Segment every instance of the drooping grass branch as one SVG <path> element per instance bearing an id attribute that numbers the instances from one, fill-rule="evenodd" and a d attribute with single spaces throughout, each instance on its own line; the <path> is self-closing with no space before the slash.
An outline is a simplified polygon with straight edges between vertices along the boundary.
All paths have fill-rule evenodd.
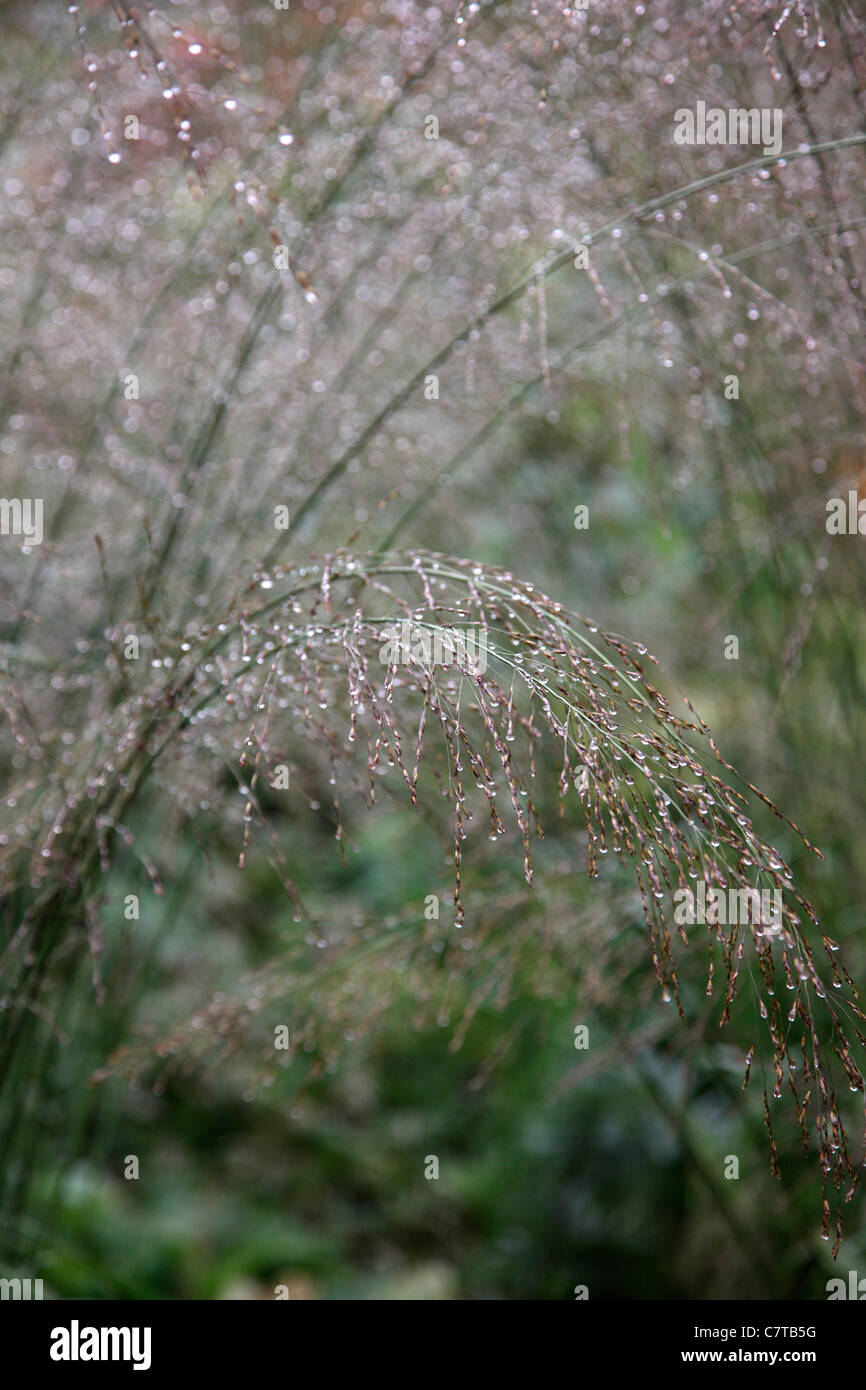
<path id="1" fill-rule="evenodd" d="M 343 844 L 343 796 L 374 807 L 382 786 L 397 787 L 422 814 L 430 797 L 445 795 L 451 807 L 455 930 L 464 924 L 463 860 L 482 813 L 491 839 L 506 839 L 516 827 L 527 885 L 533 883 L 533 841 L 540 832 L 537 769 L 542 743 L 558 749 L 558 795 L 565 808 L 577 801 L 586 830 L 588 872 L 597 875 L 600 856 L 611 853 L 632 865 L 642 902 L 652 964 L 662 995 L 684 1013 L 679 974 L 696 935 L 675 924 L 673 901 L 691 899 L 700 885 L 749 903 L 755 890 L 777 891 L 783 908 L 773 921 L 749 910 L 744 920 L 709 924 L 707 993 L 719 995 L 721 1025 L 729 1021 L 743 978 L 752 979 L 767 1026 L 777 1099 L 790 1090 L 805 1144 L 814 1130 L 822 1175 L 841 1199 L 857 1181 L 827 1057 L 834 1053 L 852 1090 L 863 1093 L 863 1078 L 846 1030 L 863 1042 L 856 992 L 781 853 L 757 832 L 749 806 L 753 796 L 781 817 L 771 800 L 736 775 L 693 710 L 680 717 L 650 676 L 654 660 L 643 645 L 604 631 L 505 571 L 414 550 L 382 555 L 336 554 L 314 564 L 259 572 L 224 619 L 159 650 L 159 675 L 150 688 L 129 694 L 95 738 L 108 762 L 56 807 L 31 872 L 38 903 L 53 904 L 67 864 L 78 864 L 77 891 L 85 902 L 111 856 L 111 838 L 124 832 L 123 819 L 153 773 L 192 818 L 201 794 L 203 751 L 236 762 L 246 783 L 242 857 L 256 823 L 267 825 L 259 794 L 293 795 L 291 772 L 302 749 L 323 759 L 329 770 L 336 838 Z M 32 953 L 40 915 L 37 910 L 14 942 L 17 955 Z M 776 1163 L 769 1098 L 764 1109 Z M 812 944 L 820 938 L 826 960 L 820 965 Z M 51 966 L 51 952 L 42 959 L 38 979 Z"/>

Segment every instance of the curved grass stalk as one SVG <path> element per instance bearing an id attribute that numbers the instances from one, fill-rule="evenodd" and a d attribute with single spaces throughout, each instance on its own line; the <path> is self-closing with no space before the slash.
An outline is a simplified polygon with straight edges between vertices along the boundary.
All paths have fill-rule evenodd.
<path id="1" fill-rule="evenodd" d="M 195 815 L 202 752 L 215 752 L 246 769 L 244 845 L 256 818 L 266 825 L 257 797 L 279 763 L 294 766 L 301 750 L 319 750 L 331 768 L 330 780 L 374 806 L 378 784 L 401 786 L 419 811 L 432 793 L 430 777 L 444 763 L 452 820 L 455 928 L 465 921 L 461 876 L 465 844 L 474 837 L 479 807 L 489 816 L 491 840 L 503 838 L 512 819 L 522 842 L 526 883 L 532 883 L 532 840 L 541 823 L 531 792 L 543 743 L 559 749 L 558 799 L 564 809 L 577 800 L 587 836 L 587 871 L 597 877 L 600 856 L 611 852 L 633 865 L 659 988 L 686 1015 L 679 974 L 694 939 L 674 916 L 673 901 L 691 901 L 700 885 L 749 903 L 749 889 L 777 890 L 784 906 L 777 920 L 754 917 L 707 925 L 708 994 L 720 993 L 721 1025 L 731 1018 L 742 973 L 751 973 L 769 1035 L 776 1100 L 789 1088 L 806 1145 L 814 1129 L 822 1178 L 834 1188 L 838 1208 L 857 1180 L 826 1054 L 840 1061 L 851 1090 L 864 1094 L 863 1075 L 840 1017 L 845 1008 L 862 1043 L 858 995 L 781 853 L 758 834 L 746 794 L 753 794 L 814 848 L 761 791 L 741 782 L 690 705 L 682 718 L 647 674 L 652 659 L 645 647 L 599 628 L 505 571 L 422 551 L 364 555 L 335 554 L 302 567 L 259 572 L 222 623 L 208 625 L 162 656 L 172 663 L 150 690 L 128 695 L 87 752 L 112 767 L 69 790 L 35 856 L 31 882 L 37 891 L 6 967 L 45 947 L 33 983 L 45 978 L 60 943 L 45 934 L 45 909 L 56 917 L 64 864 L 81 865 L 71 893 L 87 900 L 111 856 L 110 839 L 123 831 L 123 819 L 157 770 L 184 812 Z M 444 664 L 426 658 L 424 645 L 471 628 L 487 654 L 483 670 L 458 646 L 447 647 Z M 401 622 L 417 634 L 422 654 L 385 649 L 388 633 Z M 333 793 L 337 841 L 345 838 L 339 791 Z M 820 934 L 827 964 L 820 970 L 808 938 Z M 765 1111 L 776 1166 L 769 1099 Z M 427 737 L 438 722 L 442 745 Z M 825 1234 L 831 1209 L 825 1192 Z"/>

